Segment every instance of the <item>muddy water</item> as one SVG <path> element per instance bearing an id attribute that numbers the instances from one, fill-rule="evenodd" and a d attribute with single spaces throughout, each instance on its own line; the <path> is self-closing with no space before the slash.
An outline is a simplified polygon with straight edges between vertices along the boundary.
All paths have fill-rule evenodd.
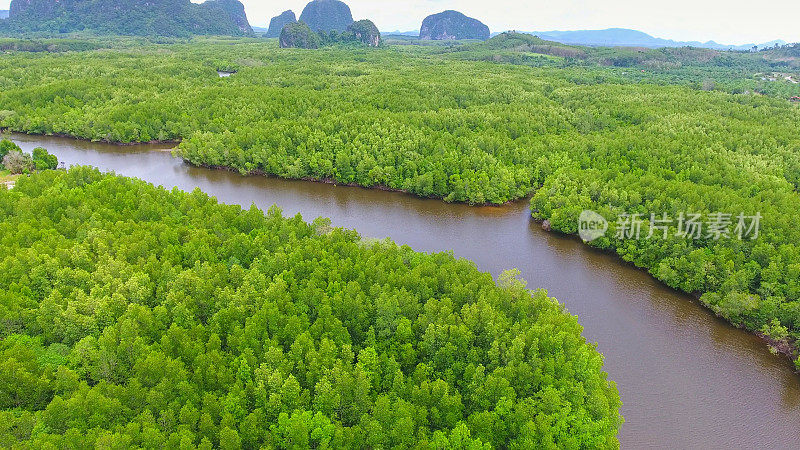
<path id="1" fill-rule="evenodd" d="M 717 319 L 689 297 L 666 288 L 645 273 L 620 262 L 617 258 L 591 249 L 572 239 L 546 233 L 529 220 L 526 201 L 500 208 L 459 206 L 400 194 L 307 182 L 243 176 L 187 166 L 156 146 L 121 147 L 56 138 L 16 135 L 12 137 L 27 151 L 43 145 L 68 165 L 90 165 L 165 186 L 189 190 L 199 188 L 226 203 L 267 208 L 276 203 L 287 214 L 301 213 L 307 221 L 322 216 L 331 218 L 334 225 L 357 229 L 363 236 L 388 237 L 421 251 L 454 251 L 455 255 L 473 260 L 480 269 L 496 275 L 508 268 L 518 267 L 531 287 L 544 287 L 578 316 L 587 336 L 605 356 L 606 369 L 621 390 L 625 422 L 619 436 L 624 448 L 800 448 L 800 382 L 786 359 L 770 354 L 760 340 Z"/>

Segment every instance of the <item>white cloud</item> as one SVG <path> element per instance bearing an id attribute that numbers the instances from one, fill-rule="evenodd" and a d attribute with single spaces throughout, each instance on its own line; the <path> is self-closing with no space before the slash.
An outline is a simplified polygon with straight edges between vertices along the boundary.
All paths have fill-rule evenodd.
<path id="1" fill-rule="evenodd" d="M 400 30 L 407 31 L 418 29 L 425 16 L 448 9 L 455 9 L 483 21 L 494 31 L 513 29 L 532 31 L 583 29 L 598 29 L 616 27 L 637 29 L 659 37 L 681 40 L 713 40 L 728 44 L 741 44 L 779 39 L 795 42 L 800 41 L 800 3 L 796 0 L 777 0 L 765 4 L 724 0 L 672 0 L 666 1 L 602 0 L 562 0 L 558 1 L 534 0 L 348 0 L 355 19 L 370 18 L 384 31 Z M 298 16 L 308 0 L 243 0 L 252 25 L 267 25 L 271 17 L 291 8 Z M 0 0 L 0 9 L 8 8 L 9 0 Z"/>

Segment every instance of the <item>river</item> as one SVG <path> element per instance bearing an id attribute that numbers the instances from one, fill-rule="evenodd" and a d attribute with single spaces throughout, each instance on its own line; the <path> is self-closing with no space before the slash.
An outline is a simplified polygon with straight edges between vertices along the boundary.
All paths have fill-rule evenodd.
<path id="1" fill-rule="evenodd" d="M 579 318 L 586 336 L 605 356 L 605 367 L 621 392 L 625 422 L 619 435 L 623 448 L 800 448 L 800 379 L 785 358 L 771 354 L 761 340 L 718 319 L 689 296 L 670 289 L 612 255 L 596 251 L 574 239 L 545 232 L 529 218 L 527 202 L 521 201 L 502 207 L 473 207 L 382 191 L 262 177 L 243 177 L 235 173 L 192 167 L 171 156 L 163 147 L 151 145 L 124 147 L 61 138 L 15 135 L 11 137 L 27 152 L 41 145 L 68 165 L 80 164 L 135 177 L 169 188 L 200 189 L 224 202 L 249 207 L 252 203 L 264 210 L 275 203 L 288 215 L 301 214 L 308 221 L 320 216 L 330 217 L 334 225 L 358 230 L 363 236 L 389 238 L 423 252 L 453 251 L 456 256 L 473 260 L 480 270 L 496 274 L 516 266 L 531 288 L 545 288 Z"/>

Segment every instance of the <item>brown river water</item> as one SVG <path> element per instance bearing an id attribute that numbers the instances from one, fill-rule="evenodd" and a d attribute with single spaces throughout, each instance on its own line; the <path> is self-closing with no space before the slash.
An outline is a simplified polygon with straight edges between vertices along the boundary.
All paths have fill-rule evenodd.
<path id="1" fill-rule="evenodd" d="M 261 177 L 244 177 L 234 173 L 193 167 L 174 158 L 162 147 L 150 145 L 125 147 L 53 137 L 13 135 L 13 139 L 28 152 L 38 145 L 46 148 L 67 165 L 89 165 L 170 188 L 200 189 L 226 203 L 249 207 L 252 203 L 264 210 L 276 203 L 287 215 L 301 214 L 307 222 L 319 216 L 330 217 L 334 225 L 358 230 L 364 237 L 389 238 L 423 252 L 453 251 L 456 256 L 474 261 L 479 269 L 494 274 L 517 267 L 531 288 L 543 288 L 567 306 L 585 328 L 584 334 L 605 356 L 605 369 L 617 384 L 622 398 L 625 421 L 619 436 L 624 448 L 800 448 L 800 379 L 785 358 L 771 354 L 761 340 L 718 319 L 689 296 L 669 289 L 647 274 L 610 255 L 593 250 L 574 239 L 545 232 L 529 218 L 526 200 L 502 207 L 472 207 L 397 193 Z"/>

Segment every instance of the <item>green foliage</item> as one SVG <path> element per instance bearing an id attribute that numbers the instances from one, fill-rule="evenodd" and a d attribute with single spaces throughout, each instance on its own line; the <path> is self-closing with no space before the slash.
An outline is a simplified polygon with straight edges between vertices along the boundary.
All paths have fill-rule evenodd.
<path id="1" fill-rule="evenodd" d="M 691 117 L 723 127 L 715 118 L 728 116 L 730 108 L 743 110 L 743 129 L 783 128 L 798 110 L 786 101 L 744 94 L 758 90 L 761 83 L 748 74 L 746 78 L 718 78 L 667 69 L 663 74 L 584 67 L 554 68 L 559 59 L 528 52 L 508 53 L 535 59 L 545 66 L 537 69 L 460 60 L 493 53 L 449 52 L 433 56 L 428 48 L 389 49 L 372 51 L 335 47 L 311 54 L 281 50 L 261 42 L 200 40 L 187 44 L 141 45 L 109 51 L 38 55 L 11 54 L 0 60 L 0 104 L 13 114 L 0 114 L 0 126 L 32 133 L 61 133 L 88 139 L 121 142 L 137 142 L 182 140 L 180 154 L 191 163 L 232 167 L 243 172 L 263 172 L 290 178 L 332 179 L 340 183 L 386 187 L 454 201 L 498 204 L 528 195 L 559 165 L 563 155 L 585 153 L 590 142 L 585 136 L 610 142 L 623 130 L 641 137 L 627 139 L 633 143 L 661 138 L 651 128 L 669 129 L 671 117 Z M 742 93 L 728 96 L 716 95 L 706 108 L 708 94 L 697 92 L 706 78 L 716 79 L 717 90 Z M 518 39 L 534 46 L 537 38 L 521 35 L 504 38 L 503 51 L 512 51 Z M 237 76 L 218 80 L 216 68 L 235 67 Z M 715 138 L 699 136 L 699 147 L 710 146 Z M 686 87 L 659 85 L 678 82 Z M 785 89 L 800 89 L 785 82 Z"/>
<path id="2" fill-rule="evenodd" d="M 374 23 L 368 20 L 353 22 L 344 33 L 336 30 L 315 32 L 302 21 L 290 23 L 284 26 L 280 36 L 279 42 L 280 48 L 294 48 L 315 49 L 323 46 L 344 45 L 377 47 L 381 45 L 381 38 L 380 33 Z"/>
<path id="3" fill-rule="evenodd" d="M 109 45 L 78 39 L 28 39 L 0 38 L 0 51 L 45 52 L 85 51 L 93 50 L 107 47 Z"/>
<path id="4" fill-rule="evenodd" d="M 21 148 L 11 141 L 6 139 L 0 140 L 0 170 L 7 170 L 12 174 L 30 173 L 34 170 L 41 170 L 56 169 L 58 165 L 58 160 L 56 156 L 49 154 L 44 148 L 37 148 L 33 150 L 33 155 L 24 153 Z"/>
<path id="5" fill-rule="evenodd" d="M 35 166 L 30 154 L 15 151 L 11 151 L 6 154 L 0 162 L 0 166 L 12 174 L 27 174 L 34 170 Z"/>
<path id="6" fill-rule="evenodd" d="M 586 59 L 588 48 L 567 45 L 550 41 L 546 41 L 530 34 L 514 32 L 504 32 L 484 42 L 475 42 L 464 45 L 460 47 L 454 47 L 452 51 L 472 53 L 481 53 L 502 51 L 504 52 L 495 54 L 522 53 L 530 53 L 543 54 L 571 59 Z"/>
<path id="7" fill-rule="evenodd" d="M 529 292 L 512 272 L 503 277 L 501 288 L 471 263 L 446 254 L 421 254 L 389 242 L 367 243 L 351 230 L 330 230 L 323 219 L 308 225 L 299 217 L 286 218 L 274 207 L 268 213 L 220 204 L 200 192 L 167 191 L 140 181 L 102 174 L 86 167 L 67 171 L 49 171 L 20 179 L 13 190 L 0 192 L 0 446 L 40 448 L 132 447 L 273 448 L 600 448 L 617 447 L 620 397 L 602 369 L 602 357 L 582 338 L 578 322 L 543 291 Z"/>
<path id="8" fill-rule="evenodd" d="M 698 213 L 763 214 L 762 233 L 758 241 L 720 240 L 617 241 L 612 236 L 594 243 L 647 270 L 670 286 L 702 297 L 703 304 L 732 322 L 756 332 L 776 318 L 794 340 L 800 336 L 800 235 L 794 220 L 800 216 L 800 136 L 800 110 L 787 96 L 800 94 L 800 86 L 786 82 L 766 83 L 753 75 L 772 67 L 771 52 L 744 54 L 692 49 L 580 49 L 585 57 L 535 54 L 544 41 L 511 32 L 488 42 L 427 47 L 409 46 L 372 50 L 332 46 L 317 52 L 277 49 L 274 45 L 244 40 L 207 40 L 77 53 L 5 55 L 0 61 L 0 127 L 35 133 L 61 133 L 84 138 L 126 142 L 181 139 L 178 154 L 193 164 L 292 178 L 316 179 L 372 187 L 379 186 L 452 201 L 499 204 L 532 194 L 533 216 L 550 220 L 554 230 L 575 234 L 578 216 L 583 209 L 597 210 L 613 221 L 619 213 L 661 214 Z M 538 59 L 540 67 L 471 61 L 495 54 Z M 597 66 L 602 60 L 635 56 L 632 68 Z M 239 70 L 235 77 L 220 80 L 214 71 L 222 62 Z"/>
<path id="9" fill-rule="evenodd" d="M 58 164 L 58 160 L 56 156 L 48 153 L 46 149 L 40 147 L 33 149 L 32 156 L 32 161 L 34 165 L 36 170 L 53 170 L 57 168 Z"/>
<path id="10" fill-rule="evenodd" d="M 0 162 L 8 153 L 13 152 L 22 153 L 22 149 L 16 144 L 10 140 L 6 139 L 2 139 L 0 142 Z"/>
<path id="11" fill-rule="evenodd" d="M 760 332 L 774 341 L 783 341 L 789 337 L 788 331 L 786 327 L 782 325 L 778 319 L 773 319 L 769 324 L 765 324 L 761 329 Z"/>
<path id="12" fill-rule="evenodd" d="M 582 50 L 582 48 L 577 46 L 572 46 L 551 41 L 544 40 L 532 34 L 510 31 L 501 33 L 484 42 L 466 44 L 465 47 L 469 49 L 497 50 L 501 49 L 521 51 L 533 51 L 537 49 L 537 46 L 543 46 L 548 45 L 569 48 L 573 48 L 577 50 Z"/>
<path id="13" fill-rule="evenodd" d="M 670 97 L 669 88 L 659 88 L 628 97 L 630 103 L 615 110 L 627 116 L 625 125 L 606 132 L 591 132 L 573 139 L 552 167 L 530 204 L 535 218 L 550 221 L 554 230 L 575 234 L 579 215 L 584 210 L 598 211 L 612 223 L 606 237 L 591 244 L 618 253 L 620 257 L 644 269 L 673 288 L 701 296 L 701 301 L 721 317 L 755 332 L 776 321 L 788 330 L 792 340 L 800 337 L 800 232 L 796 224 L 800 213 L 800 140 L 794 130 L 800 122 L 798 110 L 785 101 L 764 101 L 764 97 L 683 91 Z M 718 240 L 704 236 L 697 240 L 678 237 L 674 221 L 667 239 L 646 239 L 651 213 L 677 218 L 681 214 L 699 213 L 705 215 L 718 212 L 732 214 L 735 226 L 737 214 L 763 215 L 759 238 L 740 240 L 735 236 Z M 621 213 L 643 215 L 642 239 L 618 239 L 616 219 Z M 598 117 L 585 116 L 585 130 L 596 128 Z M 585 91 L 588 98 L 594 89 Z"/>
<path id="14" fill-rule="evenodd" d="M 476 42 L 451 46 L 442 50 L 455 58 L 536 66 L 543 65 L 543 59 L 532 56 L 550 56 L 552 66 L 593 68 L 599 66 L 608 68 L 604 76 L 614 75 L 613 83 L 622 80 L 660 84 L 681 84 L 698 88 L 712 84 L 721 90 L 733 93 L 757 93 L 780 97 L 786 99 L 800 92 L 800 86 L 781 80 L 772 81 L 759 79 L 758 73 L 773 71 L 795 73 L 800 69 L 800 52 L 796 51 L 800 44 L 755 53 L 745 52 L 731 52 L 692 47 L 651 49 L 624 47 L 584 47 L 543 40 L 530 34 L 514 32 L 504 32 L 485 42 Z"/>

